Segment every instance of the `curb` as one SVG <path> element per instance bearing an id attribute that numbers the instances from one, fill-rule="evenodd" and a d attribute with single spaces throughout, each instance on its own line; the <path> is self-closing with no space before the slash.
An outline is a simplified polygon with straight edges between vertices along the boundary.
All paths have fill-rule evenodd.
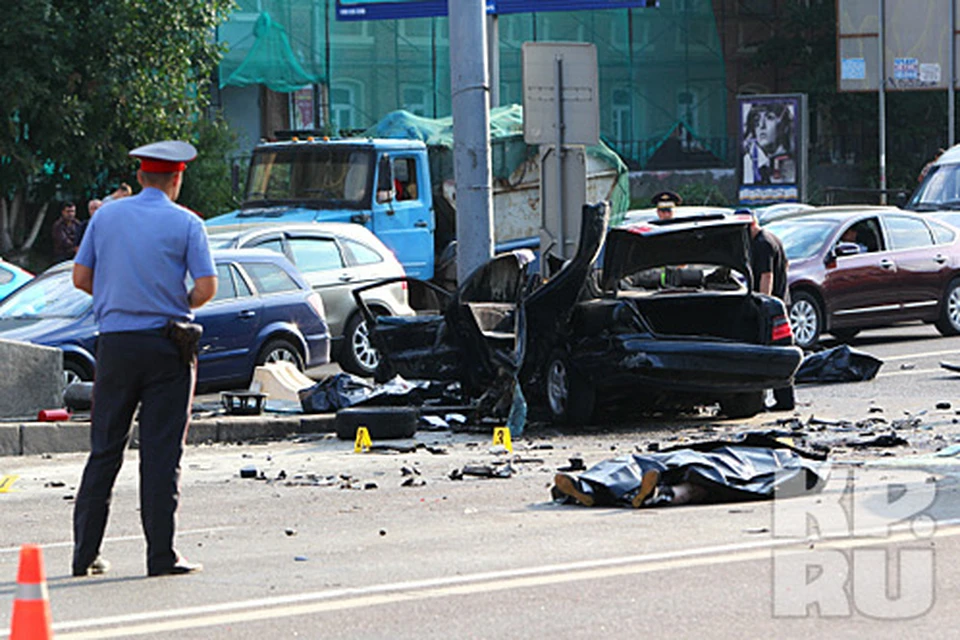
<path id="1" fill-rule="evenodd" d="M 246 442 L 252 440 L 276 440 L 295 435 L 334 432 L 335 413 L 286 416 L 262 415 L 258 416 L 224 417 L 191 420 L 186 440 L 187 445 Z M 91 422 L 24 422 L 17 424 L 0 424 L 0 456 L 12 456 L 83 452 L 89 451 Z M 139 443 L 139 425 L 135 424 L 131 435 L 130 448 L 137 448 Z"/>

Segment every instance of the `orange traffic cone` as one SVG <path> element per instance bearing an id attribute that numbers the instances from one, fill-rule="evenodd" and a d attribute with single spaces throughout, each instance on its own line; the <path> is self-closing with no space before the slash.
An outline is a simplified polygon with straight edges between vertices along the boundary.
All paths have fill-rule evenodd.
<path id="1" fill-rule="evenodd" d="M 48 640 L 52 638 L 52 619 L 49 602 L 41 549 L 38 545 L 25 544 L 21 547 L 19 568 L 12 615 L 10 640 Z"/>

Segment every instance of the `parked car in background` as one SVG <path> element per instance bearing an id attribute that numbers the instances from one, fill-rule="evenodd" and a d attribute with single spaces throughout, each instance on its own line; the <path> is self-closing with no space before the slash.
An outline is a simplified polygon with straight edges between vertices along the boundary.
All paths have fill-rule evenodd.
<path id="1" fill-rule="evenodd" d="M 542 400 L 553 420 L 581 425 L 590 421 L 597 408 L 618 409 L 623 417 L 660 408 L 681 408 L 718 403 L 727 417 L 748 417 L 764 409 L 763 390 L 788 386 L 802 358 L 801 350 L 793 346 L 784 304 L 778 299 L 751 291 L 748 278 L 749 216 L 718 215 L 640 224 L 607 230 L 602 206 L 586 206 L 584 211 L 577 254 L 552 278 L 531 292 L 522 258 L 514 253 L 498 256 L 473 273 L 453 295 L 441 292 L 445 301 L 435 315 L 412 318 L 378 318 L 365 313 L 374 326 L 372 336 L 385 355 L 377 376 L 384 380 L 397 373 L 407 378 L 460 382 L 462 390 L 475 397 L 497 387 L 503 370 L 512 368 L 529 399 Z M 685 275 L 648 289 L 624 284 L 633 275 L 663 266 L 691 265 Z M 354 290 L 361 305 L 377 284 Z M 602 274 L 595 274 L 595 264 L 602 249 Z M 741 274 L 741 280 L 730 276 L 731 269 Z"/>
<path id="2" fill-rule="evenodd" d="M 361 225 L 350 223 L 321 223 L 273 224 L 217 226 L 208 228 L 211 246 L 217 248 L 255 248 L 269 249 L 284 255 L 295 264 L 305 279 L 322 298 L 328 324 L 333 341 L 332 354 L 344 370 L 363 376 L 371 376 L 379 363 L 379 354 L 371 346 L 366 325 L 351 294 L 351 289 L 369 282 L 404 275 L 404 269 L 391 251 L 370 231 Z M 368 303 L 375 313 L 386 316 L 413 316 L 416 312 L 410 307 L 405 283 L 398 282 L 374 292 Z"/>
<path id="3" fill-rule="evenodd" d="M 790 291 L 789 316 L 797 344 L 805 348 L 813 347 L 825 332 L 843 340 L 851 340 L 862 329 L 887 326 L 906 321 L 922 321 L 934 324 L 943 335 L 960 334 L 960 231 L 929 216 L 910 213 L 893 207 L 842 207 L 774 222 L 764 227 L 782 239 L 789 262 L 788 284 Z"/>
<path id="4" fill-rule="evenodd" d="M 270 251 L 231 250 L 214 252 L 219 289 L 214 299 L 196 311 L 196 319 L 204 328 L 199 354 L 198 385 L 207 388 L 225 388 L 248 385 L 256 366 L 270 362 L 289 361 L 300 370 L 328 362 L 330 340 L 321 300 L 292 265 L 282 256 Z M 72 262 L 64 262 L 50 268 L 0 303 L 0 338 L 60 348 L 64 353 L 65 382 L 92 380 L 95 372 L 95 347 L 98 331 L 92 308 L 92 297 L 72 285 Z"/>
<path id="5" fill-rule="evenodd" d="M 761 225 L 765 225 L 776 220 L 815 210 L 817 208 L 812 205 L 796 202 L 788 202 L 774 204 L 755 208 L 753 211 Z"/>
<path id="6" fill-rule="evenodd" d="M 15 265 L 0 259 L 0 301 L 11 293 L 34 277 L 31 273 Z"/>

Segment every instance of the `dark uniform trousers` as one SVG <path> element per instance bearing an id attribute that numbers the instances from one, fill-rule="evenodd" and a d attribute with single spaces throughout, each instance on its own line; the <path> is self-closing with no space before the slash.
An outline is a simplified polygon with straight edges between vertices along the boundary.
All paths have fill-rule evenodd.
<path id="1" fill-rule="evenodd" d="M 85 570 L 99 554 L 108 517 L 112 491 L 129 440 L 134 413 L 140 402 L 139 422 L 140 496 L 141 519 L 147 543 L 147 571 L 161 570 L 174 565 L 177 559 L 173 544 L 176 510 L 178 505 L 180 464 L 194 388 L 196 360 L 190 367 L 182 363 L 176 346 L 158 330 L 101 334 L 98 340 L 92 414 L 91 452 L 85 467 L 74 510 L 74 569 Z"/>

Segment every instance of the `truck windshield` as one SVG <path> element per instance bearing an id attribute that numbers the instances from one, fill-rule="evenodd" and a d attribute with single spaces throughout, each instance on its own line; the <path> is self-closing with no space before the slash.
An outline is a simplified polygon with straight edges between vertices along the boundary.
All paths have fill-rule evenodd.
<path id="1" fill-rule="evenodd" d="M 960 164 L 946 164 L 932 167 L 924 181 L 914 194 L 905 208 L 916 211 L 949 210 L 955 210 L 960 209 Z"/>
<path id="2" fill-rule="evenodd" d="M 264 148 L 256 150 L 250 168 L 245 204 L 256 206 L 268 202 L 320 204 L 333 207 L 366 208 L 370 207 L 370 195 L 374 165 L 374 154 L 372 149 L 330 145 L 299 144 L 295 147 Z"/>

